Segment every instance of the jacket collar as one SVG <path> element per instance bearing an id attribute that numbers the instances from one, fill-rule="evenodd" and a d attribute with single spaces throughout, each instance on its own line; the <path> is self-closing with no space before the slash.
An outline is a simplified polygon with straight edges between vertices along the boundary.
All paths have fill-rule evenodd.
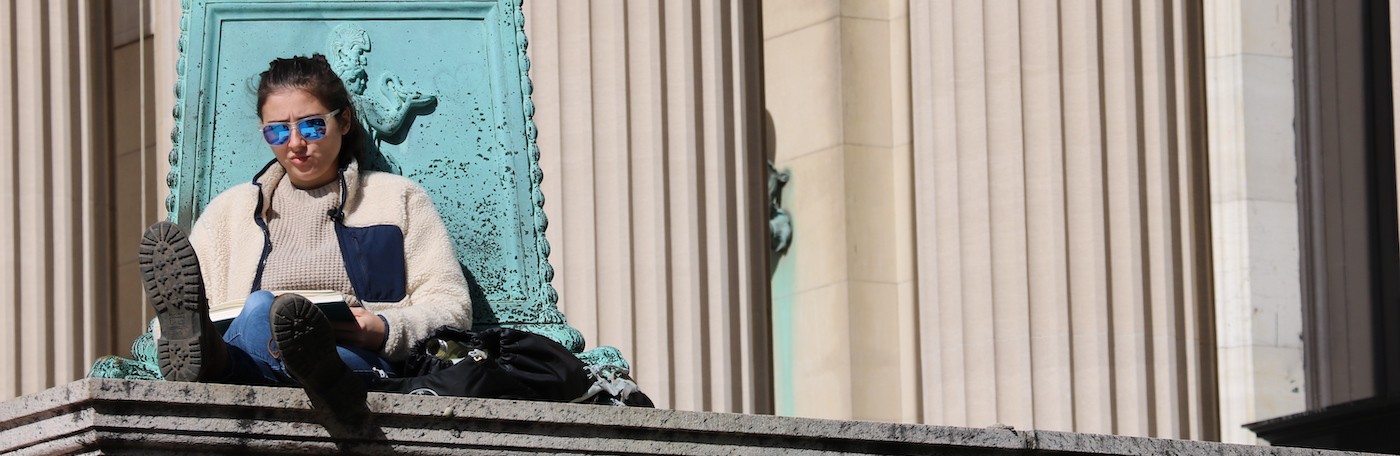
<path id="1" fill-rule="evenodd" d="M 286 172 L 274 157 L 252 178 L 252 184 L 259 189 L 260 196 L 259 217 L 266 216 L 265 212 L 271 207 L 271 198 Z M 339 178 L 341 199 L 336 214 L 330 214 L 339 221 L 343 216 L 346 201 L 352 200 L 358 191 L 359 174 L 357 161 L 352 159 L 348 164 L 338 170 Z"/>

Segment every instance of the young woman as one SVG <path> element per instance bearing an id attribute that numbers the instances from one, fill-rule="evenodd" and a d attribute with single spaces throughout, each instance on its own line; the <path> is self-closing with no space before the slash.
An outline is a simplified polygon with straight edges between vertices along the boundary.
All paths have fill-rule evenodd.
<path id="1" fill-rule="evenodd" d="M 322 55 L 274 60 L 260 78 L 257 103 L 261 135 L 274 157 L 250 182 L 228 189 L 211 201 L 187 237 L 177 226 L 163 221 L 146 230 L 140 249 L 140 267 L 145 289 L 159 317 L 158 356 L 162 373 L 167 380 L 255 384 L 300 385 L 327 398 L 363 398 L 367 380 L 394 376 L 390 362 L 405 358 L 411 345 L 441 325 L 471 328 L 471 307 L 467 286 L 445 227 L 424 189 L 402 176 L 359 170 L 364 135 L 345 87 Z M 330 322 L 315 305 L 294 293 L 274 297 L 268 290 L 313 290 L 336 290 L 347 296 L 356 321 Z M 208 317 L 208 305 L 247 296 L 244 308 L 221 336 Z"/>

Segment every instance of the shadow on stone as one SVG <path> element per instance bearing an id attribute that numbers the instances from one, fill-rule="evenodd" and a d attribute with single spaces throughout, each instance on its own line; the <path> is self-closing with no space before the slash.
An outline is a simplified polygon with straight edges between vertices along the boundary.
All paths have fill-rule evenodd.
<path id="1" fill-rule="evenodd" d="M 349 451 L 350 447 L 368 451 L 365 441 L 384 441 L 386 436 L 364 400 L 346 400 L 346 398 L 325 398 L 308 390 L 307 395 L 312 407 L 312 419 L 324 426 L 328 434 L 338 441 L 337 446 L 343 451 Z M 383 445 L 382 451 L 389 451 L 388 445 Z"/>
<path id="2" fill-rule="evenodd" d="M 481 285 L 476 277 L 466 265 L 461 265 L 463 273 L 468 285 L 468 291 L 472 304 L 473 318 L 474 322 L 481 326 L 477 328 L 488 327 L 484 325 L 496 325 L 500 323 L 499 319 L 494 308 L 488 300 L 485 290 Z"/>

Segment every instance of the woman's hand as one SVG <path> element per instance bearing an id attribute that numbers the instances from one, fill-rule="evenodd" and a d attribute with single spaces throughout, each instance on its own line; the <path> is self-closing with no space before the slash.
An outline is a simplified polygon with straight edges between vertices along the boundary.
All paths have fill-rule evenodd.
<path id="1" fill-rule="evenodd" d="M 383 348 L 387 329 L 383 321 L 378 315 L 358 306 L 349 307 L 357 320 L 353 322 L 337 321 L 332 323 L 334 327 L 336 340 L 340 344 L 354 346 L 377 352 Z"/>

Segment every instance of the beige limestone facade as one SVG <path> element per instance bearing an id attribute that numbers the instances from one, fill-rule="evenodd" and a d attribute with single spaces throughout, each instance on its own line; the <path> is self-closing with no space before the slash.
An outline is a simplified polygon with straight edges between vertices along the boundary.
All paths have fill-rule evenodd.
<path id="1" fill-rule="evenodd" d="M 1300 158 L 1300 84 L 1297 45 L 1300 23 L 1346 16 L 1308 1 L 775 0 L 723 1 L 527 0 L 525 6 L 550 245 L 560 308 L 592 345 L 614 345 L 626 354 L 643 389 L 663 408 L 979 427 L 1001 424 L 1028 429 L 1257 443 L 1242 425 L 1377 393 L 1366 388 L 1318 390 L 1305 366 L 1309 348 L 1326 344 L 1307 326 L 1318 290 L 1304 265 L 1319 261 L 1308 205 L 1299 201 L 1307 170 Z M 122 354 L 151 317 L 135 275 L 135 242 L 144 226 L 164 217 L 179 2 L 127 0 L 105 2 L 0 0 L 0 260 L 0 364 L 20 367 L 0 376 L 0 400 L 80 379 L 98 355 Z M 766 161 L 792 176 L 779 199 L 792 220 L 793 243 L 781 256 L 769 252 Z M 1364 375 L 1320 376 L 1331 386 Z"/>
<path id="2" fill-rule="evenodd" d="M 1291 1 L 1209 2 L 1205 29 L 1211 214 L 1219 393 L 1222 440 L 1247 443 L 1252 437 L 1247 429 L 1226 424 L 1250 422 L 1301 412 L 1304 408 L 1304 382 L 1300 276 L 1299 230 L 1276 227 L 1298 227 L 1295 153 Z"/>

